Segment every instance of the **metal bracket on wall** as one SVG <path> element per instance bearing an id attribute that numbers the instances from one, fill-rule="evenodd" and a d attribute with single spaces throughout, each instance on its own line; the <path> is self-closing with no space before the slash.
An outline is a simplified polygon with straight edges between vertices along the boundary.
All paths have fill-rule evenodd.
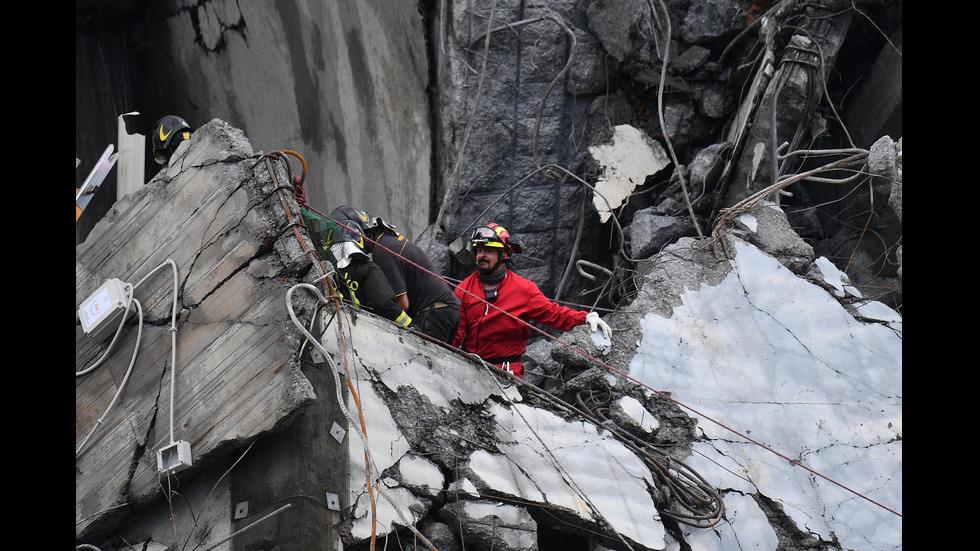
<path id="1" fill-rule="evenodd" d="M 330 433 L 337 441 L 338 443 L 342 443 L 346 433 L 346 429 L 342 427 L 336 422 L 334 422 L 332 427 Z"/>
<path id="2" fill-rule="evenodd" d="M 326 492 L 326 504 L 328 509 L 334 511 L 340 511 L 340 504 L 339 495 L 334 493 Z"/>
<path id="3" fill-rule="evenodd" d="M 248 511 L 249 501 L 244 501 L 238 503 L 235 508 L 234 519 L 237 520 L 244 518 L 248 515 Z"/>

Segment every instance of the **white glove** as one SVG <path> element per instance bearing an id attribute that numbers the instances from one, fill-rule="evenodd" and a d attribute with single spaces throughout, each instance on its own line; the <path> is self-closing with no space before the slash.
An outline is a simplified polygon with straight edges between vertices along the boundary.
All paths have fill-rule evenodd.
<path id="1" fill-rule="evenodd" d="M 598 313 L 594 312 L 589 312 L 584 320 L 589 324 L 591 332 L 595 332 L 597 329 L 601 329 L 604 338 L 609 339 L 611 338 L 611 328 L 607 323 L 600 319 Z"/>

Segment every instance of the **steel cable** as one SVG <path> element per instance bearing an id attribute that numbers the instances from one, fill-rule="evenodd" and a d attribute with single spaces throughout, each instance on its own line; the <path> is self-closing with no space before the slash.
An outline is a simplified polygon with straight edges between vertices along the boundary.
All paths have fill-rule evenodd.
<path id="1" fill-rule="evenodd" d="M 622 430 L 607 418 L 606 414 L 612 395 L 610 389 L 604 389 L 601 400 L 594 399 L 596 394 L 593 390 L 588 393 L 595 405 L 588 404 L 584 397 L 587 391 L 579 391 L 575 397 L 581 413 L 585 416 L 608 430 L 627 446 L 639 455 L 653 472 L 659 473 L 660 477 L 672 490 L 671 495 L 676 496 L 676 501 L 669 501 L 667 505 L 677 504 L 691 513 L 689 514 L 662 509 L 662 514 L 682 523 L 698 528 L 710 528 L 720 521 L 724 513 L 724 503 L 720 493 L 706 482 L 702 476 L 681 461 L 674 458 L 666 452 L 628 432 Z M 665 458 L 668 464 L 657 459 L 651 452 L 655 452 Z"/>

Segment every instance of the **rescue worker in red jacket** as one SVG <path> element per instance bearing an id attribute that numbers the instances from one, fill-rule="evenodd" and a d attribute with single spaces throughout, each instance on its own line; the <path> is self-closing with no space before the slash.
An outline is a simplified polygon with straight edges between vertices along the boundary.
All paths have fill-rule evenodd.
<path id="1" fill-rule="evenodd" d="M 601 330 L 605 338 L 611 338 L 611 329 L 596 313 L 577 310 L 560 305 L 547 298 L 533 281 L 524 278 L 508 268 L 511 255 L 522 252 L 521 246 L 510 238 L 509 232 L 499 224 L 492 223 L 474 229 L 469 243 L 475 255 L 477 270 L 458 285 L 455 292 L 461 301 L 460 323 L 452 345 L 467 351 L 479 355 L 482 359 L 523 379 L 524 371 L 522 357 L 525 352 L 531 329 L 528 322 L 533 321 L 554 329 L 566 331 L 588 322 L 592 331 Z"/>

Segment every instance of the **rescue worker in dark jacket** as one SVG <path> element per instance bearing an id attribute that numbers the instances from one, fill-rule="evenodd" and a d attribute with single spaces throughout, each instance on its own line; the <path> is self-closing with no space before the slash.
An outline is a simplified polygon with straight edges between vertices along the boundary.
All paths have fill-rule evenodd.
<path id="1" fill-rule="evenodd" d="M 592 331 L 601 330 L 605 338 L 611 338 L 611 328 L 594 312 L 580 311 L 560 305 L 547 298 L 533 281 L 524 278 L 507 268 L 512 253 L 522 253 L 520 245 L 511 239 L 508 230 L 497 224 L 492 223 L 475 229 L 469 242 L 476 256 L 477 270 L 458 285 L 455 292 L 462 302 L 460 323 L 452 345 L 469 352 L 476 353 L 485 361 L 512 373 L 523 380 L 524 371 L 522 358 L 531 332 L 528 322 L 533 321 L 555 329 L 566 331 L 588 322 Z"/>
<path id="2" fill-rule="evenodd" d="M 364 212 L 345 205 L 337 208 L 334 212 L 342 211 L 347 218 L 356 218 L 364 228 L 366 237 L 365 250 L 370 253 L 373 260 L 384 273 L 394 293 L 396 302 L 412 319 L 412 328 L 450 345 L 456 332 L 460 317 L 459 310 L 460 303 L 451 286 L 435 273 L 433 264 L 423 250 L 410 240 L 396 231 L 395 227 L 378 217 L 373 217 Z"/>
<path id="3" fill-rule="evenodd" d="M 158 120 L 154 128 L 151 139 L 154 161 L 160 165 L 167 165 L 170 159 L 180 143 L 190 138 L 192 131 L 187 122 L 181 117 L 174 115 L 166 115 Z"/>
<path id="4" fill-rule="evenodd" d="M 335 209 L 330 216 L 336 226 L 327 231 L 326 244 L 341 280 L 340 291 L 344 298 L 356 307 L 365 308 L 404 327 L 409 327 L 413 320 L 396 301 L 395 294 L 381 268 L 373 262 L 366 251 L 365 230 L 358 217 L 351 218 L 342 209 Z"/>

